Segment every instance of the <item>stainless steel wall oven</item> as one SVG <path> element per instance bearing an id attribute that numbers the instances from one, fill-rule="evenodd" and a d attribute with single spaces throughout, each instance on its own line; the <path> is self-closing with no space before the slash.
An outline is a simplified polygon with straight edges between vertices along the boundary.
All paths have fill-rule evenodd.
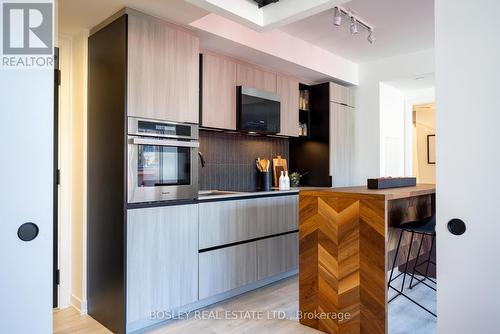
<path id="1" fill-rule="evenodd" d="M 128 122 L 128 202 L 133 203 L 163 201 L 168 200 L 193 199 L 198 197 L 198 125 L 181 123 L 169 122 L 129 117 Z"/>

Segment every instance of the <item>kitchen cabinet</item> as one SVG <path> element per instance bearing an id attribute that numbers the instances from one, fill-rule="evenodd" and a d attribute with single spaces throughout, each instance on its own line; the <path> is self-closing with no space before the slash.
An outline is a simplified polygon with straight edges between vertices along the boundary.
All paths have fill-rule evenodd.
<path id="1" fill-rule="evenodd" d="M 240 199 L 203 203 L 199 203 L 199 246 L 200 250 L 199 261 L 199 289 L 200 299 L 209 297 L 241 287 L 278 274 L 291 271 L 297 267 L 298 255 L 297 233 L 298 225 L 298 194 L 293 195 L 246 199 Z M 236 241 L 241 244 L 233 245 Z"/>
<path id="2" fill-rule="evenodd" d="M 127 323 L 131 323 L 149 318 L 152 311 L 168 311 L 198 300 L 198 215 L 197 204 L 189 205 L 159 207 L 127 210 L 127 272 L 126 276 L 127 316 Z"/>
<path id="3" fill-rule="evenodd" d="M 277 78 L 277 92 L 280 97 L 280 132 L 279 134 L 292 137 L 298 137 L 299 133 L 299 81 L 290 77 L 279 75 Z"/>
<path id="4" fill-rule="evenodd" d="M 199 117 L 199 39 L 192 33 L 155 18 L 140 14 L 134 15 L 128 14 L 127 104 L 127 115 L 131 116 L 172 121 L 198 123 Z"/>
<path id="5" fill-rule="evenodd" d="M 221 293 L 249 284 L 257 280 L 257 260 L 256 241 L 243 244 L 200 253 L 199 258 L 199 295 L 200 299 L 206 298 Z"/>
<path id="6" fill-rule="evenodd" d="M 343 86 L 335 83 L 329 82 L 330 88 L 330 101 L 333 102 L 346 105 L 352 107 L 354 107 L 354 95 L 353 90 L 349 87 Z"/>
<path id="7" fill-rule="evenodd" d="M 226 57 L 204 52 L 201 57 L 202 65 L 202 73 L 201 77 L 202 83 L 202 97 L 201 101 L 202 105 L 201 122 L 201 126 L 205 127 L 232 130 L 236 130 L 236 63 Z"/>
<path id="8" fill-rule="evenodd" d="M 280 196 L 261 198 L 243 199 L 202 203 L 199 204 L 199 212 L 201 219 L 199 229 L 199 248 L 204 249 L 276 234 L 292 231 L 298 229 L 298 195 L 294 194 L 289 196 Z"/>
<path id="9" fill-rule="evenodd" d="M 354 114 L 355 110 L 352 106 L 354 101 L 351 89 L 334 83 L 323 83 L 309 86 L 309 102 L 310 110 L 308 115 L 309 119 L 308 138 L 290 139 L 290 169 L 308 173 L 301 180 L 301 185 L 317 187 L 346 186 L 352 185 L 352 157 L 354 138 Z"/>
<path id="10" fill-rule="evenodd" d="M 349 186 L 351 181 L 352 158 L 354 135 L 354 123 L 353 119 L 354 115 L 354 109 L 351 107 L 331 102 L 330 105 L 330 174 L 332 177 L 332 185 L 335 187 Z"/>
<path id="11" fill-rule="evenodd" d="M 294 137 L 299 135 L 298 125 L 299 121 L 299 81 L 292 77 L 284 75 L 277 75 L 273 72 L 264 70 L 250 64 L 238 63 L 230 58 L 210 52 L 204 51 L 201 57 L 202 70 L 200 79 L 202 83 L 201 94 L 201 126 L 209 128 L 236 130 L 236 86 L 240 85 L 271 92 L 276 93 L 280 96 L 280 135 Z"/>
<path id="12" fill-rule="evenodd" d="M 244 64 L 239 63 L 237 66 L 237 86 L 245 86 L 260 90 L 276 93 L 277 89 L 277 78 L 276 74 L 268 71 L 263 70 L 259 68 Z"/>
<path id="13" fill-rule="evenodd" d="M 298 229 L 298 213 L 299 195 L 292 195 L 290 196 L 279 196 L 267 198 L 261 198 L 258 204 L 257 202 L 258 208 L 254 214 L 254 219 L 257 218 L 258 225 L 259 237 L 272 235 L 292 231 Z"/>
<path id="14" fill-rule="evenodd" d="M 287 234 L 257 241 L 257 278 L 258 280 L 292 270 L 298 267 L 298 234 L 296 231 L 295 233 Z"/>

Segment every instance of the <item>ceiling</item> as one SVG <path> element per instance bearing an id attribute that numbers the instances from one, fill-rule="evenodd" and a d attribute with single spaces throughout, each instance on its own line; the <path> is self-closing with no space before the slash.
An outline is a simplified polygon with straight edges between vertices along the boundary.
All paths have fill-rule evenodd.
<path id="1" fill-rule="evenodd" d="M 83 1 L 67 0 L 59 0 L 58 13 L 58 22 L 59 32 L 68 35 L 74 35 L 85 29 L 91 29 L 124 7 L 130 7 L 184 26 L 189 29 L 195 30 L 200 39 L 200 47 L 241 59 L 301 78 L 305 83 L 322 82 L 335 79 L 326 75 L 279 58 L 212 34 L 194 28 L 189 24 L 204 17 L 210 12 L 183 0 L 87 0 Z"/>
<path id="2" fill-rule="evenodd" d="M 412 78 L 400 79 L 396 80 L 386 81 L 385 83 L 405 93 L 408 93 L 416 91 L 435 87 L 435 73 L 425 73 L 427 74 L 422 74 Z"/>
<path id="3" fill-rule="evenodd" d="M 336 55 L 358 63 L 433 48 L 434 40 L 434 29 L 433 0 L 353 0 L 343 4 L 344 9 L 351 8 L 361 17 L 374 26 L 377 39 L 375 44 L 369 44 L 366 39 L 367 35 L 364 31 L 352 37 L 349 31 L 349 24 L 344 23 L 340 29 L 332 24 L 334 10 L 330 9 L 283 26 L 279 30 L 324 49 Z M 189 24 L 204 17 L 210 12 L 185 0 L 87 0 L 83 1 L 67 0 L 58 0 L 58 24 L 60 33 L 72 35 L 95 26 L 124 7 L 130 7 L 187 27 L 193 29 Z M 202 47 L 271 67 L 313 82 L 325 80 L 325 75 L 275 57 L 260 51 L 197 29 Z M 420 82 L 400 83 L 404 85 L 417 86 L 432 86 L 427 78 Z M 345 2 L 345 0 L 332 0 L 331 4 Z M 310 0 L 318 5 L 325 0 Z M 280 2 L 296 2 L 299 0 L 281 0 Z"/>
<path id="4" fill-rule="evenodd" d="M 183 0 L 86 0 L 82 1 L 68 0 L 58 0 L 59 12 L 58 18 L 59 31 L 64 34 L 68 34 L 72 35 L 84 29 L 89 29 L 95 26 L 123 8 L 128 7 L 140 10 L 145 12 L 179 24 L 185 25 L 208 14 L 208 12 Z"/>
<path id="5" fill-rule="evenodd" d="M 367 33 L 363 31 L 356 35 L 352 36 L 349 31 L 349 24 L 345 18 L 340 28 L 333 25 L 334 10 L 331 9 L 293 23 L 281 28 L 284 31 L 352 61 L 359 63 L 367 62 L 388 57 L 410 53 L 434 47 L 434 0 L 353 0 L 342 5 L 346 9 L 350 8 L 360 17 L 375 27 L 375 35 L 377 40 L 373 45 L 366 41 Z"/>
<path id="6" fill-rule="evenodd" d="M 349 0 L 283 0 L 270 3 L 263 7 L 259 7 L 255 0 L 184 0 L 205 9 L 211 12 L 222 16 L 261 32 L 272 30 L 321 12 L 334 7 L 336 5 L 341 5 Z"/>

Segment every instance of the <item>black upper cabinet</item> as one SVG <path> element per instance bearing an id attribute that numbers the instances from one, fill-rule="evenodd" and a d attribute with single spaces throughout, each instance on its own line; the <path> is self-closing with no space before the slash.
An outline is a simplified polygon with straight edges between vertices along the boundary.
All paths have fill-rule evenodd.
<path id="1" fill-rule="evenodd" d="M 290 171 L 297 171 L 301 173 L 307 173 L 301 180 L 301 186 L 321 186 L 330 187 L 332 183 L 330 175 L 330 149 L 329 144 L 330 128 L 330 87 L 329 83 L 320 84 L 309 86 L 309 111 L 303 111 L 301 116 L 303 121 L 308 123 L 308 136 L 304 138 L 290 138 Z M 300 88 L 306 88 L 302 84 Z"/>

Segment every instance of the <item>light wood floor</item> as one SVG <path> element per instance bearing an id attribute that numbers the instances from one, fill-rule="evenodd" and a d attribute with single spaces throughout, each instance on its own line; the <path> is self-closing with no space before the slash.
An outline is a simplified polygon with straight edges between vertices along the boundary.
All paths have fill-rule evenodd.
<path id="1" fill-rule="evenodd" d="M 197 334 L 201 333 L 212 334 L 251 334 L 255 333 L 262 334 L 277 334 L 322 333 L 301 325 L 296 318 L 298 307 L 298 277 L 294 277 L 257 290 L 218 304 L 206 309 L 212 316 L 215 311 L 219 315 L 227 311 L 233 311 L 232 315 L 241 314 L 237 319 L 191 319 L 175 321 L 154 329 L 148 332 L 152 334 Z M 76 310 L 69 308 L 64 310 L 54 311 L 54 333 L 60 334 L 73 333 L 111 333 L 89 316 L 80 316 Z M 266 320 L 248 318 L 249 313 L 239 313 L 244 311 L 259 312 L 259 316 L 265 315 Z M 288 319 L 267 319 L 267 315 L 286 314 Z M 280 313 L 271 313 L 267 311 L 274 311 Z"/>
<path id="2" fill-rule="evenodd" d="M 79 312 L 72 307 L 70 307 L 62 310 L 55 310 L 53 313 L 53 333 L 57 334 L 76 333 L 80 334 L 93 333 L 105 334 L 112 333 L 103 326 L 88 315 L 80 316 Z"/>

